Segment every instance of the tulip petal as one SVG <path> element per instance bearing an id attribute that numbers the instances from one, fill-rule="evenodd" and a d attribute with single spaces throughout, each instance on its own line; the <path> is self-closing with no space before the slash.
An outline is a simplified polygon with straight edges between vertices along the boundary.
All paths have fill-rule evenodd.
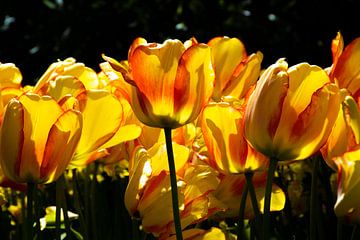
<path id="1" fill-rule="evenodd" d="M 212 50 L 212 59 L 215 70 L 215 77 L 216 81 L 213 98 L 217 101 L 219 100 L 225 87 L 231 79 L 233 73 L 235 69 L 247 56 L 244 44 L 237 38 L 232 38 L 224 37 L 222 38 L 216 38 L 208 43 Z"/>
<path id="2" fill-rule="evenodd" d="M 45 148 L 44 158 L 40 168 L 40 178 L 44 181 L 50 182 L 54 181 L 64 172 L 70 161 L 75 151 L 77 145 L 79 141 L 81 132 L 82 124 L 82 117 L 80 112 L 71 110 L 68 110 L 63 114 L 59 117 L 55 124 L 51 127 Z"/>
<path id="3" fill-rule="evenodd" d="M 178 70 L 176 76 L 174 87 L 174 112 L 177 114 L 174 116 L 179 124 L 182 125 L 194 121 L 197 117 L 204 106 L 209 100 L 213 92 L 214 80 L 214 71 L 211 62 L 210 48 L 203 44 L 198 44 L 187 49 L 181 57 Z"/>
<path id="4" fill-rule="evenodd" d="M 337 81 L 340 88 L 346 88 L 353 94 L 360 90 L 360 85 L 359 81 L 360 77 L 359 60 L 360 62 L 360 38 L 356 38 L 348 45 L 346 47 L 339 58 L 335 69 L 333 73 L 336 81 Z"/>
<path id="5" fill-rule="evenodd" d="M 122 106 L 119 100 L 110 93 L 106 91 L 94 90 L 86 91 L 86 97 L 80 100 L 83 106 L 82 110 L 83 120 L 84 118 L 81 138 L 71 165 L 80 165 L 85 163 L 89 154 L 97 150 L 114 136 L 123 122 L 123 113 Z"/>
<path id="6" fill-rule="evenodd" d="M 25 182 L 20 178 L 18 177 L 20 169 L 21 161 L 22 149 L 24 137 L 24 109 L 20 102 L 16 99 L 12 99 L 9 103 L 6 110 L 2 126 L 1 135 L 1 145 L 0 150 L 1 154 L 0 157 L 1 167 L 7 177 L 16 182 Z"/>
<path id="7" fill-rule="evenodd" d="M 20 166 L 20 172 L 19 174 L 21 178 L 25 178 L 30 175 L 39 180 L 40 175 L 39 166 L 41 166 L 45 150 L 46 143 L 50 129 L 56 121 L 63 111 L 54 99 L 53 99 L 48 96 L 40 96 L 33 94 L 28 94 L 19 96 L 19 100 L 24 108 L 24 140 L 21 159 L 23 159 Z"/>
<path id="8" fill-rule="evenodd" d="M 84 84 L 79 80 L 72 76 L 59 76 L 61 77 L 57 77 L 55 81 L 49 83 L 49 89 L 47 93 L 51 96 L 57 101 L 61 101 L 64 96 L 65 98 L 65 95 L 70 95 L 74 97 L 76 97 L 80 94 L 86 91 Z"/>

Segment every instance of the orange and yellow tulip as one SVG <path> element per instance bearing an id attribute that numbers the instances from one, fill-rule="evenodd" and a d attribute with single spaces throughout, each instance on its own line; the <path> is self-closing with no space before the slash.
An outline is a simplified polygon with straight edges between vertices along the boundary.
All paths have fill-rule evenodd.
<path id="1" fill-rule="evenodd" d="M 26 93 L 17 98 L 10 100 L 6 108 L 1 133 L 0 163 L 5 175 L 10 179 L 19 183 L 46 183 L 54 181 L 64 172 L 72 157 L 79 141 L 82 127 L 82 117 L 80 112 L 71 109 L 64 111 L 55 100 L 48 96 L 41 96 L 31 93 Z"/>
<path id="2" fill-rule="evenodd" d="M 236 107 L 232 104 L 227 102 L 220 102 L 216 103 L 209 103 L 204 109 L 199 119 L 201 124 L 203 136 L 208 150 L 209 164 L 224 174 L 233 174 L 257 171 L 266 169 L 268 165 L 268 158 L 262 154 L 254 150 L 247 142 L 244 136 L 244 124 L 243 120 L 244 116 L 243 106 Z"/>
<path id="3" fill-rule="evenodd" d="M 248 56 L 244 45 L 239 39 L 226 37 L 215 37 L 208 42 L 208 44 L 211 48 L 212 61 L 215 72 L 215 85 L 212 97 L 213 101 L 220 101 L 222 96 L 231 96 L 239 99 L 243 98 L 248 90 L 257 80 L 259 76 L 261 68 L 261 64 L 263 57 L 262 53 L 260 52 Z"/>
<path id="4" fill-rule="evenodd" d="M 325 71 L 319 67 L 305 63 L 298 64 L 289 68 L 287 62 L 283 59 L 279 59 L 276 63 L 267 68 L 261 76 L 253 93 L 249 99 L 245 113 L 245 136 L 252 147 L 267 156 L 276 158 L 279 160 L 296 160 L 305 159 L 313 154 L 321 148 L 325 143 L 330 133 L 338 114 L 341 101 L 338 87 L 330 82 L 329 78 Z"/>
<path id="5" fill-rule="evenodd" d="M 118 64 L 114 61 L 107 59 L 117 70 L 121 71 L 126 81 L 131 84 L 131 92 L 127 94 L 133 109 L 139 120 L 145 124 L 153 127 L 166 128 L 176 128 L 186 124 L 195 120 L 203 107 L 208 101 L 212 94 L 214 85 L 214 71 L 211 62 L 211 58 L 210 47 L 204 44 L 197 44 L 195 40 L 185 42 L 185 44 L 178 40 L 167 40 L 161 44 L 155 43 L 147 43 L 145 39 L 137 38 L 133 43 L 129 50 L 128 63 Z"/>
<path id="6" fill-rule="evenodd" d="M 131 215 L 140 217 L 142 221 L 142 225 L 145 231 L 150 232 L 161 239 L 175 233 L 172 212 L 172 208 L 170 178 L 169 170 L 167 166 L 166 146 L 165 144 L 157 144 L 147 151 L 141 147 L 137 148 L 134 153 L 134 168 L 129 169 L 130 179 L 125 194 L 125 205 Z M 192 154 L 190 150 L 184 146 L 173 143 L 174 147 L 174 153 L 177 176 L 177 186 L 179 197 L 179 205 L 181 224 L 183 229 L 206 218 L 216 212 L 222 210 L 225 206 L 216 199 L 212 194 L 219 183 L 216 172 L 209 166 L 190 164 L 189 160 Z"/>

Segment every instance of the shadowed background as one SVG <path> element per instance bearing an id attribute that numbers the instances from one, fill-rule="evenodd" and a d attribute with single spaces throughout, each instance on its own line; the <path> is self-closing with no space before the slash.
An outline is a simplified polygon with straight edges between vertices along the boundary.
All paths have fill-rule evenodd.
<path id="1" fill-rule="evenodd" d="M 360 1 L 354 0 L 333 1 L 329 0 L 281 0 L 259 1 L 250 0 L 244 1 L 210 0 L 206 1 L 194 0 L 173 1 L 169 0 L 129 0 L 117 1 L 95 0 L 39 0 L 29 1 L 13 0 L 0 2 L 0 62 L 13 62 L 18 66 L 23 74 L 23 84 L 34 84 L 52 62 L 71 56 L 97 71 L 99 70 L 98 64 L 103 61 L 101 57 L 102 52 L 117 59 L 126 59 L 128 49 L 133 39 L 139 36 L 146 38 L 150 42 L 161 42 L 168 38 L 177 38 L 183 41 L 193 36 L 200 42 L 206 42 L 213 37 L 224 35 L 241 39 L 245 45 L 249 54 L 259 50 L 264 54 L 263 69 L 281 57 L 286 57 L 290 65 L 305 61 L 323 67 L 331 66 L 330 45 L 338 30 L 342 33 L 346 44 L 360 35 L 357 16 L 360 9 Z"/>

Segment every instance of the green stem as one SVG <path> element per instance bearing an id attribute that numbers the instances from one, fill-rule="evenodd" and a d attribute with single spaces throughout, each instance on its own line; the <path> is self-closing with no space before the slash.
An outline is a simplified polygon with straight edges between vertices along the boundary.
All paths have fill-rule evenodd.
<path id="1" fill-rule="evenodd" d="M 166 143 L 167 154 L 170 173 L 171 187 L 172 197 L 172 201 L 173 213 L 176 236 L 177 240 L 181 240 L 183 239 L 182 235 L 182 231 L 180 217 L 178 198 L 177 184 L 176 173 L 175 164 L 172 145 L 171 128 L 164 128 Z"/>
<path id="2" fill-rule="evenodd" d="M 91 218 L 92 234 L 94 239 L 99 239 L 98 237 L 97 216 L 96 212 L 97 206 L 96 207 L 97 200 L 96 195 L 97 197 L 97 188 L 96 190 L 97 184 L 97 175 L 99 166 L 97 162 L 95 162 L 94 169 L 93 178 L 90 183 L 90 204 L 91 210 L 90 208 Z"/>
<path id="3" fill-rule="evenodd" d="M 277 165 L 278 160 L 279 159 L 271 157 L 273 158 L 270 158 L 270 162 L 267 175 L 266 185 L 265 192 L 264 207 L 263 226 L 263 238 L 264 240 L 268 240 L 270 235 L 269 230 L 270 232 L 270 210 L 271 202 L 272 184 L 274 175 Z"/>
<path id="4" fill-rule="evenodd" d="M 56 240 L 61 240 L 61 194 L 62 190 L 60 180 L 57 180 L 56 183 L 56 211 L 55 220 L 56 236 Z"/>
<path id="5" fill-rule="evenodd" d="M 37 240 L 42 240 L 43 238 L 41 230 L 40 221 L 40 214 L 41 208 L 40 199 L 36 190 L 34 193 L 34 202 L 35 210 L 36 228 L 36 232 Z"/>
<path id="6" fill-rule="evenodd" d="M 61 175 L 59 179 L 61 186 L 62 189 L 61 194 L 61 207 L 63 210 L 63 214 L 64 218 L 66 235 L 67 235 L 67 239 L 71 240 L 72 239 L 70 223 L 68 213 L 66 198 L 66 185 L 65 178 L 64 174 L 62 175 Z"/>
<path id="7" fill-rule="evenodd" d="M 74 198 L 74 205 L 78 214 L 79 214 L 80 227 L 82 235 L 84 236 L 84 239 L 89 239 L 88 233 L 87 231 L 87 227 L 84 216 L 82 204 L 81 205 L 82 201 L 80 199 L 78 183 L 77 171 L 78 170 L 74 169 L 72 171 L 73 182 Z"/>
<path id="8" fill-rule="evenodd" d="M 312 174 L 311 187 L 310 206 L 310 240 L 314 240 L 316 239 L 317 211 L 317 188 L 318 174 L 317 174 L 319 166 L 319 160 L 316 156 L 314 159 L 313 157 L 313 165 Z"/>
<path id="9" fill-rule="evenodd" d="M 28 183 L 27 186 L 27 222 L 27 238 L 30 240 L 34 239 L 33 238 L 33 199 L 34 192 L 36 185 L 35 183 Z"/>
<path id="10" fill-rule="evenodd" d="M 245 176 L 249 191 L 251 201 L 255 217 L 255 224 L 257 231 L 256 231 L 257 233 L 260 232 L 261 228 L 261 214 L 258 203 L 256 195 L 254 186 L 252 180 L 252 178 L 254 174 L 253 172 L 249 172 L 245 173 Z"/>
<path id="11" fill-rule="evenodd" d="M 26 210 L 27 208 L 25 202 L 25 195 L 22 191 L 20 194 L 21 204 L 21 212 L 22 216 L 26 216 L 25 213 L 26 215 Z M 21 235 L 22 239 L 26 240 L 27 238 L 27 224 L 26 222 L 22 224 L 21 225 L 21 232 L 22 230 Z"/>
<path id="12" fill-rule="evenodd" d="M 240 240 L 241 240 L 245 239 L 244 228 L 244 218 L 246 205 L 246 201 L 248 193 L 248 186 L 246 182 L 245 181 L 243 188 L 243 190 L 240 203 L 239 213 L 238 228 L 237 239 Z"/>

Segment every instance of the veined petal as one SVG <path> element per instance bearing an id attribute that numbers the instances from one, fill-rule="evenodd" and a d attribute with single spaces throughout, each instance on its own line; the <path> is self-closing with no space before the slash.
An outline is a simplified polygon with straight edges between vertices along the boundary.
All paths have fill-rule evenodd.
<path id="1" fill-rule="evenodd" d="M 259 77 L 261 69 L 261 64 L 263 57 L 261 51 L 251 55 L 244 61 L 239 64 L 236 68 L 231 78 L 225 87 L 222 94 L 224 96 L 231 96 L 240 99 L 244 97 L 252 85 L 255 84 Z"/>
<path id="2" fill-rule="evenodd" d="M 46 143 L 44 157 L 43 161 L 40 168 L 40 178 L 42 182 L 50 182 L 54 181 L 64 172 L 70 161 L 75 151 L 77 145 L 79 141 L 81 132 L 82 124 L 82 117 L 80 112 L 72 110 L 68 110 L 60 116 L 50 130 L 48 138 Z"/>
<path id="3" fill-rule="evenodd" d="M 341 102 L 340 99 L 339 90 L 335 85 L 331 84 L 325 86 L 313 94 L 311 102 L 303 112 L 298 117 L 297 121 L 293 123 L 292 127 L 288 133 L 282 135 L 284 141 L 278 141 L 277 148 L 282 149 L 278 159 L 288 160 L 292 159 L 295 160 L 304 159 L 312 155 L 316 151 L 320 149 L 327 139 L 337 118 Z"/>
<path id="4" fill-rule="evenodd" d="M 145 149 L 139 147 L 134 150 L 134 157 L 136 158 L 132 161 L 135 166 L 129 166 L 129 173 L 130 177 L 128 185 L 125 192 L 124 202 L 126 208 L 132 216 L 137 210 L 137 206 L 144 187 L 152 173 L 152 170 L 150 162 L 150 158 Z"/>
<path id="5" fill-rule="evenodd" d="M 289 86 L 289 81 L 287 71 L 288 65 L 284 59 L 279 59 L 276 63 L 272 65 L 263 73 L 258 82 L 254 91 L 249 98 L 245 114 L 246 121 L 245 122 L 245 136 L 253 148 L 268 156 L 273 156 L 273 138 L 278 128 L 283 106 L 284 97 L 286 97 Z"/>
<path id="6" fill-rule="evenodd" d="M 22 147 L 21 156 L 22 161 L 20 166 L 19 173 L 20 177 L 24 179 L 28 178 L 29 181 L 36 181 L 40 176 L 40 167 L 42 163 L 44 155 L 46 143 L 50 129 L 63 112 L 63 111 L 53 98 L 46 96 L 39 97 L 41 96 L 34 94 L 28 93 L 19 97 L 19 102 L 23 105 L 24 111 L 24 142 Z"/>
<path id="7" fill-rule="evenodd" d="M 187 49 L 181 57 L 174 86 L 174 111 L 176 115 L 175 117 L 178 122 L 181 125 L 194 121 L 197 117 L 202 109 L 209 100 L 213 92 L 214 82 L 214 71 L 211 64 L 211 59 L 210 48 L 203 44 L 197 44 Z"/>
<path id="8" fill-rule="evenodd" d="M 360 88 L 360 82 L 359 84 L 360 74 L 359 64 L 360 58 L 360 38 L 357 38 L 348 45 L 346 47 L 339 58 L 335 69 L 333 75 L 337 82 L 340 88 L 347 88 L 354 95 Z"/>
<path id="9" fill-rule="evenodd" d="M 170 176 L 167 173 L 165 176 L 163 171 L 161 174 L 151 179 L 145 189 L 142 197 L 140 201 L 138 206 L 138 210 L 142 219 L 142 223 L 146 231 L 155 232 L 160 232 L 166 230 L 164 227 L 173 220 L 173 216 L 171 196 Z M 178 184 L 179 208 L 182 210 L 184 202 L 184 196 L 182 190 L 185 185 Z"/>
<path id="10" fill-rule="evenodd" d="M 225 37 L 221 38 L 215 38 L 214 40 L 210 40 L 208 44 L 211 48 L 212 61 L 215 69 L 215 79 L 216 79 L 213 97 L 217 102 L 221 98 L 222 92 L 227 84 L 230 80 L 235 69 L 247 56 L 246 52 L 245 47 L 241 41 L 236 38 L 232 38 Z"/>
<path id="11" fill-rule="evenodd" d="M 214 169 L 207 165 L 193 165 L 185 169 L 184 180 L 187 185 L 184 192 L 186 199 L 185 205 L 191 201 L 204 195 L 206 195 L 210 192 L 214 191 L 218 186 L 220 181 L 217 177 L 217 174 Z"/>
<path id="12" fill-rule="evenodd" d="M 12 99 L 9 103 L 6 110 L 3 121 L 1 133 L 0 158 L 1 167 L 5 175 L 12 180 L 16 182 L 26 182 L 27 179 L 20 178 L 19 173 L 21 162 L 22 149 L 24 138 L 24 109 L 21 103 L 16 99 Z"/>
<path id="13" fill-rule="evenodd" d="M 75 165 L 84 164 L 89 153 L 97 150 L 114 136 L 123 122 L 123 113 L 122 106 L 119 100 L 110 93 L 106 91 L 98 90 L 91 90 L 86 92 L 86 95 L 80 100 L 82 106 L 81 111 L 84 119 L 80 142 L 78 144 L 74 158 L 71 163 Z"/>
<path id="14" fill-rule="evenodd" d="M 231 106 L 227 103 L 222 102 L 218 103 L 208 104 L 203 111 L 201 118 L 201 123 L 203 136 L 210 155 L 210 164 L 217 169 L 225 173 L 241 173 L 245 172 L 245 166 L 247 155 L 247 142 L 243 136 L 243 127 L 241 122 L 243 118 L 242 113 Z"/>

